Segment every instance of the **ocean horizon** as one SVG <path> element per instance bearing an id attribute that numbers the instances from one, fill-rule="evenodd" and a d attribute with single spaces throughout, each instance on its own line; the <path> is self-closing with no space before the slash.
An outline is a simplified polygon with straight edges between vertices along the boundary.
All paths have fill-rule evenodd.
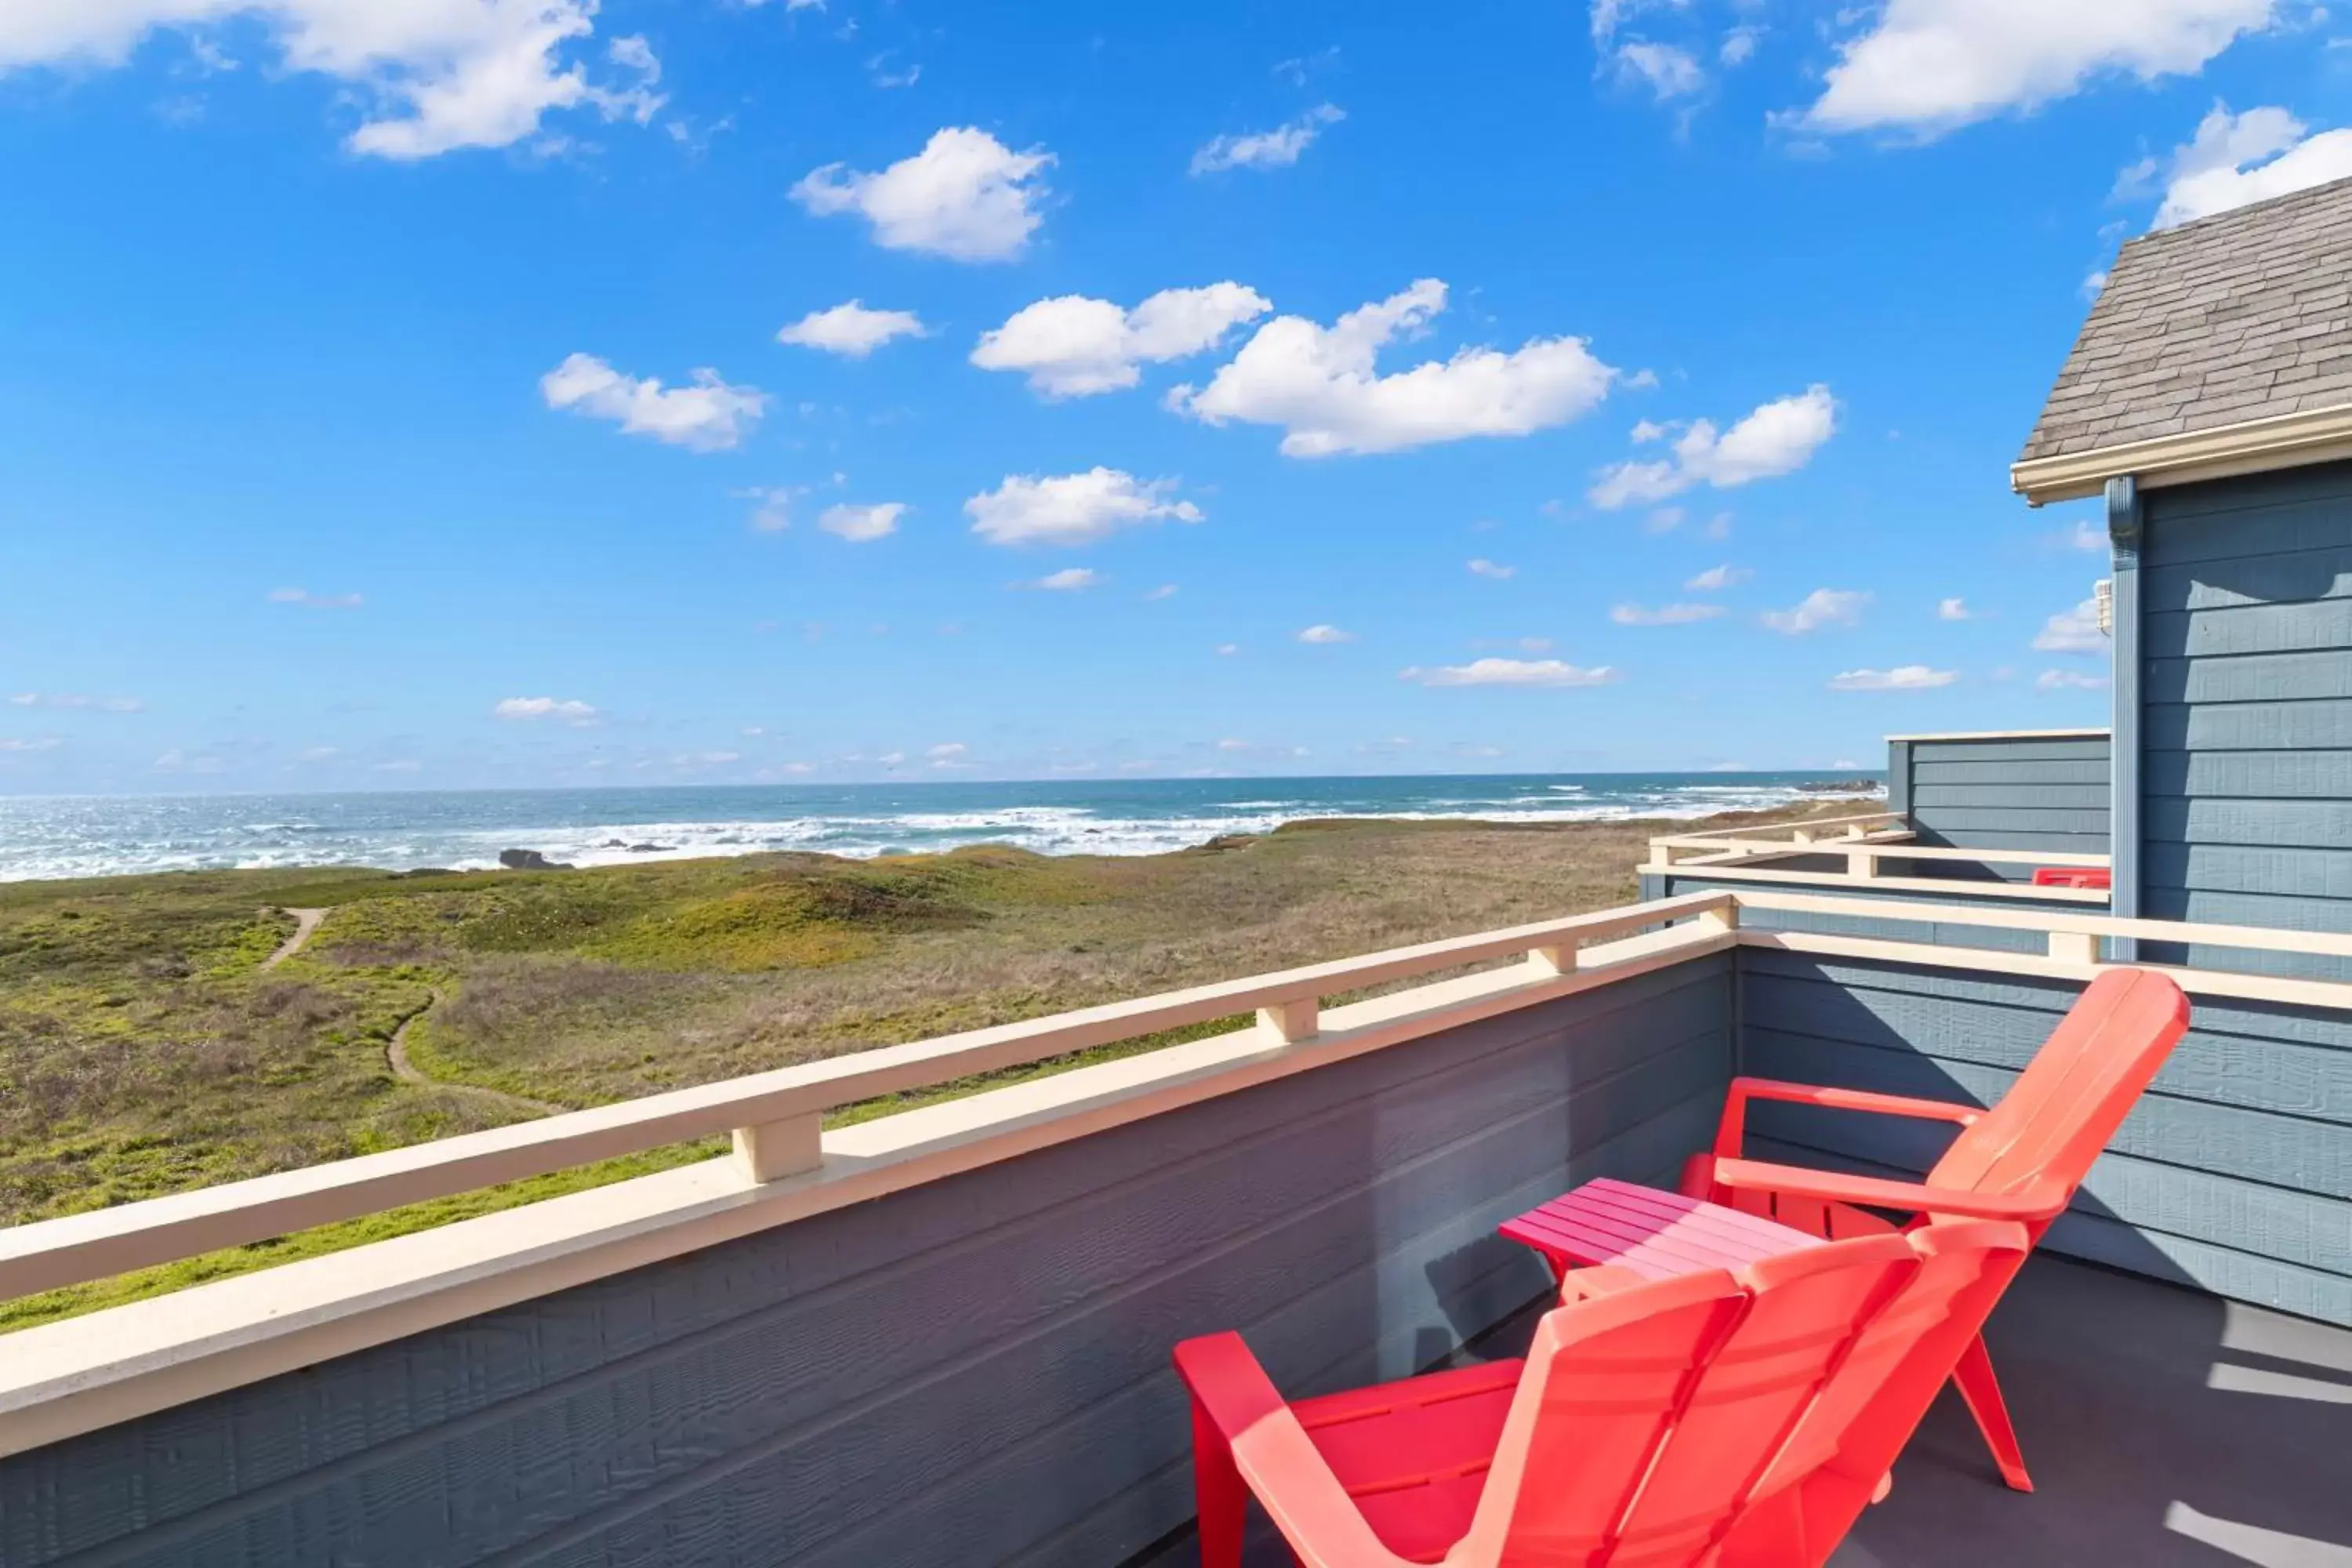
<path id="1" fill-rule="evenodd" d="M 0 797 L 0 882 L 191 870 L 351 865 L 394 870 L 490 868 L 504 849 L 534 849 L 554 862 L 590 866 L 793 850 L 859 858 L 937 851 L 992 841 L 1046 854 L 1149 855 L 1183 849 L 1228 834 L 1265 832 L 1293 821 L 1339 818 L 1456 819 L 1519 823 L 1679 819 L 1787 805 L 1813 795 L 1883 788 L 1872 770 L 1829 771 L 1331 776 L 1328 777 L 907 783 L 401 791 L 199 795 Z"/>

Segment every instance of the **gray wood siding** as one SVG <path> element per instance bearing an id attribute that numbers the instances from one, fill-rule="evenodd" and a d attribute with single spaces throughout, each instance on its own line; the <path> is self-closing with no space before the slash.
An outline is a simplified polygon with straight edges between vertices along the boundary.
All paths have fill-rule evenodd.
<path id="1" fill-rule="evenodd" d="M 2109 847 L 2111 766 L 2108 737 L 2024 737 L 1890 742 L 1890 775 L 1905 776 L 1909 785 L 1904 804 L 1918 842 L 1935 847 L 2038 850 L 2055 853 L 2105 853 Z M 1909 866 L 1890 862 L 1889 869 L 1904 874 L 2029 880 L 2031 866 L 1958 869 L 1923 862 Z"/>
<path id="2" fill-rule="evenodd" d="M 1167 1356 L 1181 1337 L 1239 1327 L 1286 1391 L 1306 1394 L 1421 1369 L 1542 1293 L 1548 1279 L 1534 1257 L 1494 1236 L 1498 1221 L 1599 1173 L 1662 1183 L 1709 1136 L 1733 1057 L 1733 957 L 1727 952 L 1307 1073 L 413 1337 L 0 1462 L 0 1563 L 39 1564 L 786 1563 L 864 1568 L 898 1564 L 1111 1563 L 1129 1556 L 1191 1517 L 1188 1414 Z"/>
<path id="3" fill-rule="evenodd" d="M 2057 1250 L 2340 1324 L 2352 1324 L 2352 1017 L 2339 1012 L 2216 1000 L 2197 1004 L 2191 1029 L 2093 1172 L 2074 1206 L 2045 1241 Z M 1989 1105 L 2012 1083 L 2080 990 L 2068 983 L 1748 950 L 1740 951 L 1741 1071 L 1762 1076 Z M 1759 1158 L 1916 1176 L 1932 1164 L 1953 1134 L 1937 1124 L 1762 1103 L 1749 1110 Z"/>
<path id="4" fill-rule="evenodd" d="M 2142 910 L 2152 917 L 2333 931 L 2352 931 L 2352 465 L 2335 463 L 2291 472 L 2151 491 L 2146 496 Z M 2149 944 L 2145 958 L 2336 979 L 2352 979 L 2352 961 Z"/>
<path id="5" fill-rule="evenodd" d="M 2003 952 L 2045 953 L 2048 940 L 2042 932 L 1951 923 L 1923 924 L 1910 921 L 1746 909 L 1739 915 L 1742 926 L 1754 930 L 1802 931 Z M 2008 910 L 2105 914 L 2102 905 L 2003 896 L 1992 898 L 1969 892 L 1967 883 L 1955 879 L 1951 890 L 1929 893 L 1791 885 L 1785 891 L 1871 901 L 1948 904 Z M 1641 898 L 1648 900 L 1719 889 L 1753 892 L 1774 890 L 1754 881 L 1713 880 L 1699 870 L 1689 873 L 1642 874 Z"/>

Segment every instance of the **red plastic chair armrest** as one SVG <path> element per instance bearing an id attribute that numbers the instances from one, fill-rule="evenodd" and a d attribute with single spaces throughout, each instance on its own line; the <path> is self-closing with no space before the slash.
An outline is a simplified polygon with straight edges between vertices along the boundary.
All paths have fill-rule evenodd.
<path id="1" fill-rule="evenodd" d="M 2049 1220 L 2065 1208 L 2069 1194 L 2062 1185 L 2045 1182 L 2017 1194 L 1985 1194 L 1739 1159 L 1717 1159 L 1714 1165 L 1714 1181 L 1723 1187 L 1909 1212 L 2032 1223 Z"/>
<path id="2" fill-rule="evenodd" d="M 1739 1076 L 1731 1080 L 1714 1152 L 1718 1156 L 1738 1158 L 1744 1141 L 1744 1116 L 1747 1102 L 1753 1099 L 1950 1121 L 1963 1127 L 1970 1126 L 1986 1113 L 1979 1108 L 1949 1102 Z"/>
<path id="3" fill-rule="evenodd" d="M 1239 1334 L 1227 1332 L 1181 1342 L 1174 1350 L 1175 1367 L 1202 1414 L 1231 1447 L 1236 1467 L 1307 1568 L 1412 1568 L 1381 1544 Z"/>

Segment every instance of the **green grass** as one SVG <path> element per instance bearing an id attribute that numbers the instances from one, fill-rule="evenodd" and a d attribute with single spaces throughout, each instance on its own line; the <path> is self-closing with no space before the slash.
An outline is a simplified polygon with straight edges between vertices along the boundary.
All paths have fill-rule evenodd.
<path id="1" fill-rule="evenodd" d="M 998 847 L 863 862 L 792 854 L 564 872 L 402 876 L 355 868 L 205 873 L 0 886 L 0 1224 L 25 1223 L 469 1131 L 538 1114 L 536 1103 L 577 1108 L 865 1048 L 1630 900 L 1648 823 L 1549 826 L 1352 822 L 1312 824 L 1158 858 L 1045 858 Z M 1 1305 L 0 1329 L 19 1327 L 669 1167 L 715 1148 L 691 1144 L 521 1182 Z M 1158 1035 L 836 1110 L 837 1126 L 1220 1032 L 1240 1018 Z M 293 907 L 330 911 L 309 945 L 274 971 L 259 965 L 294 929 Z M 409 1018 L 407 1058 L 435 1084 L 399 1081 L 385 1058 L 394 1032 Z"/>

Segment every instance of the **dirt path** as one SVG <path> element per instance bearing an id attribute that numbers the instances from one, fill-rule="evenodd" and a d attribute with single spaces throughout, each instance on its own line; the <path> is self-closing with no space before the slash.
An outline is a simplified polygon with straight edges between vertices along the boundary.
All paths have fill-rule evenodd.
<path id="1" fill-rule="evenodd" d="M 536 1116 L 561 1113 L 567 1108 L 481 1086 L 443 1080 L 431 1077 L 416 1067 L 407 1051 L 406 1041 L 411 1028 L 444 998 L 438 987 L 434 989 L 427 1003 L 400 1023 L 386 1046 L 386 1062 L 397 1079 L 414 1086 L 436 1089 L 497 1104 L 500 1108 Z"/>
<path id="2" fill-rule="evenodd" d="M 284 911 L 294 915 L 298 922 L 296 930 L 260 964 L 259 969 L 265 972 L 274 969 L 291 957 L 303 947 L 316 931 L 329 911 L 325 909 L 303 908 L 289 908 Z"/>

